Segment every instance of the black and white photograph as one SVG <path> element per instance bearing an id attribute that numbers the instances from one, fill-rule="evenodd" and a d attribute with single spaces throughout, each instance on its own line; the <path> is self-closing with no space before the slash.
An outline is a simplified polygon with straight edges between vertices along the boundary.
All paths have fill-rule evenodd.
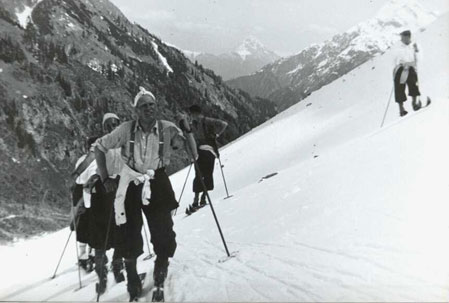
<path id="1" fill-rule="evenodd" d="M 449 0 L 0 0 L 0 302 L 449 302 Z"/>

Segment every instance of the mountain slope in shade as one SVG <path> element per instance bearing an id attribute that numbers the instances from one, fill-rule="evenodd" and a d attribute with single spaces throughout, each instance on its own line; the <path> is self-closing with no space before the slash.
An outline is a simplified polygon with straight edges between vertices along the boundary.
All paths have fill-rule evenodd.
<path id="1" fill-rule="evenodd" d="M 210 193 L 230 252 L 237 252 L 234 257 L 220 264 L 225 254 L 210 208 L 206 207 L 188 218 L 180 211 L 193 200 L 193 195 L 186 187 L 178 214 L 174 217 L 178 246 L 175 256 L 171 260 L 165 287 L 166 301 L 175 302 L 393 302 L 441 302 L 449 299 L 449 190 L 447 174 L 449 170 L 449 142 L 447 134 L 449 117 L 449 88 L 447 84 L 449 59 L 449 15 L 445 14 L 418 37 L 424 45 L 433 45 L 427 51 L 421 69 L 421 87 L 424 94 L 430 93 L 434 101 L 430 107 L 402 118 L 398 118 L 398 108 L 390 106 L 384 128 L 379 128 L 392 84 L 382 76 L 390 73 L 389 51 L 362 65 L 253 130 L 221 150 L 221 157 L 232 198 L 226 199 L 219 166 L 215 171 L 215 190 Z M 0 247 L 0 267 L 7 273 L 0 284 L 0 300 L 17 301 L 95 301 L 95 273 L 81 275 L 83 288 L 79 289 L 74 242 L 70 242 L 56 278 L 50 280 L 69 231 L 65 229 L 41 238 Z M 107 291 L 100 301 L 127 301 L 126 282 L 115 284 L 109 272 Z M 154 261 L 143 261 L 147 248 L 144 244 L 145 254 L 138 259 L 138 272 L 148 272 L 144 290 L 150 287 Z M 180 195 L 187 173 L 187 168 L 171 177 L 176 195 Z M 140 301 L 151 301 L 150 293 Z M 272 178 L 262 178 L 277 172 Z M 194 178 L 191 172 L 188 183 Z"/>
<path id="2" fill-rule="evenodd" d="M 234 79 L 227 82 L 230 86 L 244 90 L 254 96 L 267 97 L 276 103 L 281 110 L 286 108 L 300 101 L 314 91 L 338 78 L 377 55 L 384 52 L 399 39 L 398 34 L 405 29 L 410 29 L 415 33 L 421 31 L 436 18 L 437 14 L 426 8 L 426 2 L 400 0 L 391 0 L 382 7 L 375 17 L 352 28 L 343 33 L 336 35 L 331 39 L 320 44 L 313 45 L 303 50 L 296 55 L 281 59 L 264 67 L 255 74 Z"/>
<path id="3" fill-rule="evenodd" d="M 206 53 L 202 53 L 187 51 L 184 52 L 190 60 L 211 69 L 226 80 L 238 77 L 244 75 L 248 75 L 257 71 L 264 66 L 275 61 L 280 58 L 277 54 L 269 50 L 259 41 L 255 37 L 251 37 L 244 40 L 241 45 L 236 48 L 234 52 L 217 55 Z"/>
<path id="4" fill-rule="evenodd" d="M 172 120 L 189 105 L 196 103 L 203 106 L 206 114 L 229 121 L 229 126 L 221 141 L 225 143 L 248 131 L 276 113 L 274 106 L 266 100 L 257 100 L 224 85 L 220 77 L 209 70 L 194 65 L 178 50 L 169 46 L 140 26 L 132 23 L 111 2 L 104 0 L 0 0 L 0 134 L 0 164 L 3 168 L 0 172 L 0 216 L 9 218 L 0 222 L 0 240 L 12 239 L 16 236 L 55 228 L 68 223 L 69 193 L 70 181 L 68 177 L 77 159 L 84 151 L 84 138 L 101 134 L 101 119 L 104 113 L 110 111 L 116 112 L 123 120 L 132 119 L 133 113 L 130 103 L 141 85 L 155 93 L 160 105 L 161 117 Z M 188 163 L 186 154 L 180 153 L 167 169 L 170 174 Z"/>

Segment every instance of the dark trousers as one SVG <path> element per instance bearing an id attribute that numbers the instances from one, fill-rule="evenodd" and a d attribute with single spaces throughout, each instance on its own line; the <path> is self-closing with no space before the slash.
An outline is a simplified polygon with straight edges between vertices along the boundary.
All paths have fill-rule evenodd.
<path id="1" fill-rule="evenodd" d="M 91 198 L 91 207 L 89 210 L 89 241 L 88 243 L 92 248 L 104 250 L 108 250 L 114 246 L 115 236 L 117 227 L 116 226 L 113 206 L 115 197 L 115 192 L 106 193 L 100 180 L 95 184 L 95 193 L 92 193 Z"/>
<path id="2" fill-rule="evenodd" d="M 198 150 L 198 158 L 197 163 L 200 171 L 203 177 L 204 182 L 207 190 L 213 190 L 214 186 L 213 175 L 215 163 L 215 156 L 209 151 L 202 150 Z M 193 192 L 199 193 L 204 191 L 203 187 L 201 183 L 200 177 L 197 168 L 195 178 L 193 182 Z"/>
<path id="3" fill-rule="evenodd" d="M 420 96 L 420 92 L 418 86 L 418 77 L 416 72 L 413 67 L 409 67 L 409 73 L 407 78 L 406 83 L 402 84 L 400 82 L 401 75 L 404 68 L 400 67 L 397 71 L 394 78 L 394 82 L 395 100 L 398 103 L 406 102 L 407 98 L 405 91 L 407 85 L 408 89 L 408 94 L 413 97 Z"/>
<path id="4" fill-rule="evenodd" d="M 95 271 L 97 274 L 100 280 L 106 280 L 107 275 L 108 271 L 106 267 L 107 262 L 108 264 L 108 260 L 105 249 L 95 249 L 95 258 L 94 256 L 95 264 Z M 114 250 L 113 256 L 112 259 L 112 266 L 113 270 L 116 269 L 120 270 L 123 269 L 123 260 L 118 250 Z"/>
<path id="5" fill-rule="evenodd" d="M 75 218 L 72 218 L 71 224 L 74 230 L 76 224 L 76 238 L 78 242 L 84 243 L 88 243 L 89 237 L 89 209 L 87 209 L 82 206 L 83 202 L 79 206 L 76 214 L 74 214 Z M 79 203 L 83 196 L 83 185 L 76 184 L 72 191 L 72 199 L 73 207 L 76 207 Z"/>
<path id="6" fill-rule="evenodd" d="M 148 223 L 150 231 L 152 244 L 156 255 L 163 258 L 173 257 L 177 246 L 175 238 L 177 236 L 173 230 L 173 223 L 171 215 L 171 211 L 178 206 L 170 181 L 164 169 L 158 169 L 155 174 L 155 178 L 150 182 L 151 192 L 150 204 L 147 207 L 142 205 L 141 195 L 143 184 L 136 185 L 132 182 L 129 184 L 125 200 L 126 223 L 118 227 L 116 246 L 120 253 L 125 259 L 125 266 L 129 283 L 133 284 L 138 282 L 136 267 L 135 266 L 137 257 L 143 253 L 142 224 L 143 226 L 142 211 L 143 211 Z M 134 285 L 127 285 L 132 288 Z"/>

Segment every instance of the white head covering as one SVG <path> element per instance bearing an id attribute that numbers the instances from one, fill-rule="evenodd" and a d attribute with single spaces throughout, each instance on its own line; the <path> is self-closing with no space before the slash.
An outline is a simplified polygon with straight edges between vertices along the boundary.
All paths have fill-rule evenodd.
<path id="1" fill-rule="evenodd" d="M 111 118 L 112 118 L 116 119 L 120 121 L 119 117 L 115 114 L 113 113 L 107 113 L 105 114 L 104 114 L 102 122 L 102 125 L 104 125 L 105 121 Z"/>
<path id="2" fill-rule="evenodd" d="M 136 96 L 135 95 L 134 102 L 132 104 L 133 107 L 137 107 L 136 106 L 139 100 L 142 96 L 146 95 L 150 96 L 156 103 L 156 99 L 155 97 L 151 92 L 147 90 L 143 87 L 139 87 L 139 91 L 140 90 Z"/>

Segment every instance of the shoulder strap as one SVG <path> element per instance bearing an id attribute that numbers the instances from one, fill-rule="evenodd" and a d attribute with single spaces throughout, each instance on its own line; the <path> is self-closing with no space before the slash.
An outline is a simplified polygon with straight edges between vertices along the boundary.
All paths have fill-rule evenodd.
<path id="1" fill-rule="evenodd" d="M 72 174 L 73 175 L 78 175 L 78 176 L 86 170 L 87 168 L 95 159 L 94 153 L 90 152 L 88 152 L 85 159 L 76 167 Z"/>
<path id="2" fill-rule="evenodd" d="M 135 141 L 135 130 L 134 132 L 136 125 L 136 120 L 133 120 L 131 126 L 130 132 L 129 151 L 128 166 L 129 166 L 134 169 L 135 165 L 134 151 Z"/>
<path id="3" fill-rule="evenodd" d="M 160 162 L 160 166 L 163 167 L 164 167 L 164 157 L 163 159 L 164 151 L 164 137 L 162 125 L 162 121 L 161 120 L 157 120 L 158 127 L 159 141 L 159 147 L 158 151 Z"/>

